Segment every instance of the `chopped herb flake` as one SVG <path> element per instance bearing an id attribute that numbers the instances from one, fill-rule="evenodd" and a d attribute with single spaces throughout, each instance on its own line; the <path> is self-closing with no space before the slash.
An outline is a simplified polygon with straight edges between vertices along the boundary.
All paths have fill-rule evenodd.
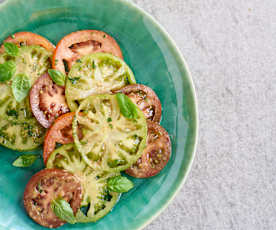
<path id="1" fill-rule="evenodd" d="M 92 64 L 92 68 L 95 69 L 96 67 L 95 61 L 93 60 Z"/>
<path id="2" fill-rule="evenodd" d="M 76 77 L 72 78 L 68 78 L 71 82 L 72 84 L 76 84 L 79 79 L 80 81 L 80 77 Z"/>
<path id="3" fill-rule="evenodd" d="M 9 110 L 5 113 L 9 116 L 13 116 L 17 118 L 18 116 L 18 112 L 16 110 L 10 109 L 12 110 Z"/>

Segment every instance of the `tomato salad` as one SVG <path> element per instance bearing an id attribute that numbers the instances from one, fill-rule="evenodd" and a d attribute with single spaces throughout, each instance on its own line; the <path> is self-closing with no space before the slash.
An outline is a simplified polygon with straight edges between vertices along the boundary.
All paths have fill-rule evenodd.
<path id="1" fill-rule="evenodd" d="M 44 37 L 30 32 L 18 32 L 5 39 L 0 49 L 0 108 L 0 144 L 11 149 L 25 151 L 38 148 L 43 143 L 43 160 L 46 168 L 33 175 L 26 186 L 23 199 L 26 212 L 34 221 L 42 226 L 50 228 L 57 228 L 67 223 L 71 224 L 95 222 L 109 213 L 119 200 L 121 194 L 130 191 L 134 186 L 131 180 L 121 175 L 124 170 L 131 177 L 142 178 L 148 178 L 158 175 L 168 162 L 171 155 L 171 143 L 168 132 L 160 125 L 162 110 L 161 103 L 156 93 L 147 86 L 137 83 L 133 72 L 123 59 L 123 55 L 119 45 L 113 37 L 103 31 L 91 30 L 75 31 L 59 41 L 56 47 Z M 39 158 L 39 154 L 23 154 L 12 163 L 14 167 L 29 167 Z"/>

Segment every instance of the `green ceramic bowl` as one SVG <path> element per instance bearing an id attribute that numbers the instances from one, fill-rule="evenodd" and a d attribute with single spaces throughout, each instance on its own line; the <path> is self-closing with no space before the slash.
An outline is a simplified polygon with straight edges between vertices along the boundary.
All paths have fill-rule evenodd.
<path id="1" fill-rule="evenodd" d="M 194 87 L 186 64 L 179 51 L 168 35 L 153 18 L 135 6 L 131 2 L 122 0 L 12 0 L 6 0 L 0 4 L 0 42 L 10 34 L 20 31 L 31 31 L 43 35 L 55 44 L 65 35 L 73 31 L 88 29 L 104 30 L 115 38 L 121 47 L 126 61 L 134 71 L 137 81 L 153 88 L 160 98 L 163 108 L 163 118 L 161 123 L 170 135 L 172 143 L 172 156 L 167 166 L 159 175 L 149 179 L 133 179 L 136 188 L 130 192 L 123 195 L 113 211 L 97 223 L 71 225 L 67 224 L 59 229 L 100 230 L 133 230 L 140 229 L 146 225 L 164 209 L 172 199 L 183 183 L 191 167 L 194 155 L 197 138 L 197 108 Z M 35 223 L 26 215 L 22 203 L 23 192 L 26 184 L 32 175 L 43 167 L 42 162 L 38 162 L 32 168 L 24 169 L 14 168 L 11 164 L 20 153 L 1 147 L 0 160 L 0 229 L 13 230 L 45 229 Z"/>

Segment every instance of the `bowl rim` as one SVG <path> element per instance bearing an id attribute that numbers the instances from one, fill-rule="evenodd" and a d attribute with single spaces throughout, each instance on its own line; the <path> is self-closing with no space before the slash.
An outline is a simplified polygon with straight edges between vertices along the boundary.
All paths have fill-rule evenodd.
<path id="1" fill-rule="evenodd" d="M 193 96 L 194 101 L 194 105 L 195 119 L 194 121 L 195 129 L 194 144 L 191 158 L 185 173 L 183 177 L 181 178 L 180 182 L 177 186 L 177 188 L 173 191 L 168 200 L 161 204 L 159 210 L 155 213 L 147 220 L 142 223 L 136 230 L 141 230 L 151 223 L 154 220 L 163 212 L 174 199 L 181 189 L 185 183 L 190 172 L 194 161 L 197 149 L 198 143 L 199 118 L 198 109 L 198 102 L 195 87 L 190 70 L 186 61 L 180 50 L 175 42 L 171 36 L 166 30 L 152 15 L 136 4 L 131 0 L 116 0 L 124 4 L 128 4 L 128 6 L 136 10 L 152 22 L 156 26 L 160 29 L 160 31 L 163 35 L 171 44 L 182 63 L 187 73 L 187 79 L 191 87 L 191 92 Z"/>
<path id="2" fill-rule="evenodd" d="M 154 213 L 151 217 L 143 222 L 136 230 L 141 230 L 151 223 L 155 219 L 164 211 L 173 200 L 179 192 L 185 183 L 190 172 L 194 161 L 197 149 L 198 143 L 199 120 L 198 105 L 198 101 L 194 83 L 192 77 L 190 70 L 187 63 L 180 50 L 173 39 L 163 26 L 149 13 L 135 3 L 131 0 L 115 0 L 123 4 L 125 4 L 144 16 L 148 19 L 159 29 L 161 34 L 166 38 L 168 42 L 170 42 L 175 52 L 182 63 L 184 67 L 187 74 L 187 79 L 191 88 L 191 92 L 194 100 L 194 111 L 195 117 L 194 124 L 195 130 L 193 148 L 190 161 L 186 170 L 178 185 L 176 185 L 176 189 L 169 195 L 171 197 L 161 204 L 159 210 Z M 4 8 L 5 3 L 9 3 L 9 0 L 0 0 L 0 9 Z"/>

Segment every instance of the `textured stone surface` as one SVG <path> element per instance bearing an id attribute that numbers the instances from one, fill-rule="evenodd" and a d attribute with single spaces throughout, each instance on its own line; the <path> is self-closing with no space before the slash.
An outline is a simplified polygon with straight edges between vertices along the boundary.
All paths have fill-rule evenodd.
<path id="1" fill-rule="evenodd" d="M 188 63 L 192 73 L 198 96 L 200 116 L 200 134 L 197 154 L 194 165 L 185 185 L 175 199 L 163 213 L 144 230 L 269 230 L 276 229 L 276 77 L 276 1 L 245 0 L 135 0 L 133 1 L 155 17 L 167 30 L 177 43 Z"/>

